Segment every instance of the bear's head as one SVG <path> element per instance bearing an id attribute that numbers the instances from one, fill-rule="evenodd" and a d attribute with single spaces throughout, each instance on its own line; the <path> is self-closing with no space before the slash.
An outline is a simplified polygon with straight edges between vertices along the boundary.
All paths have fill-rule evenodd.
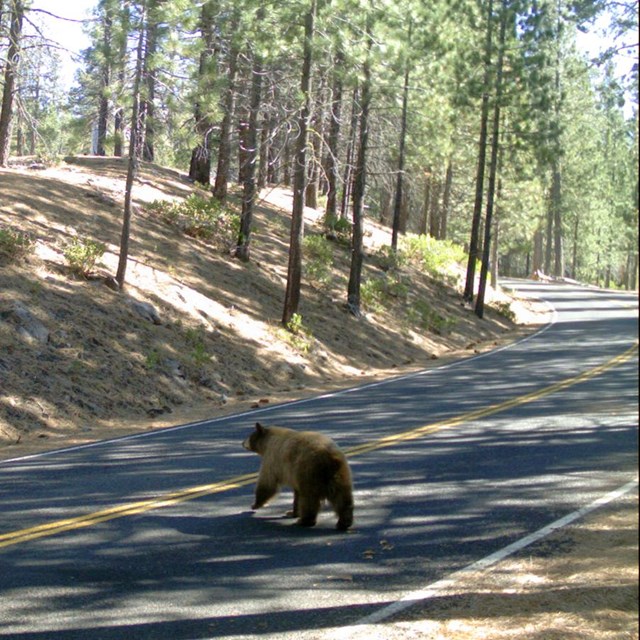
<path id="1" fill-rule="evenodd" d="M 245 439 L 242 445 L 246 450 L 261 454 L 265 451 L 264 450 L 268 436 L 269 428 L 264 426 L 257 422 L 255 426 L 255 430 L 251 433 L 249 437 Z"/>

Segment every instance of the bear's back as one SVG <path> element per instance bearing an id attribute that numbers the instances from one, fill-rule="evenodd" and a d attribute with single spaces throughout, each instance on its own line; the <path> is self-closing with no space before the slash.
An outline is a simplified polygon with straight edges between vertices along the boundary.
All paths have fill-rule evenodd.
<path id="1" fill-rule="evenodd" d="M 269 441 L 263 456 L 263 464 L 278 475 L 280 482 L 299 489 L 310 484 L 327 484 L 338 471 L 342 475 L 350 473 L 344 455 L 332 439 L 323 434 L 315 432 L 300 432 L 281 427 L 270 427 Z"/>

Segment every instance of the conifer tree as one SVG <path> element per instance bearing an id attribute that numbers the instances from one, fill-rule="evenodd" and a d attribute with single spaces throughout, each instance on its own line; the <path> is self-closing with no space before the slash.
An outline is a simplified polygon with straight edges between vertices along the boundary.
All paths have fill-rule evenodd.
<path id="1" fill-rule="evenodd" d="M 4 73 L 4 83 L 2 95 L 2 105 L 0 109 L 0 166 L 6 166 L 9 158 L 11 146 L 11 130 L 13 118 L 14 99 L 16 94 L 16 81 L 18 76 L 21 53 L 21 43 L 25 6 L 23 0 L 11 0 L 10 4 L 11 8 L 10 19 L 9 42 Z"/>
<path id="2" fill-rule="evenodd" d="M 124 287 L 129 251 L 130 235 L 131 231 L 133 183 L 138 170 L 141 130 L 141 87 L 143 80 L 145 38 L 148 32 L 147 0 L 141 0 L 137 5 L 138 40 L 136 50 L 136 61 L 133 91 L 133 100 L 130 137 L 129 141 L 128 168 L 125 189 L 125 195 L 123 221 L 120 244 L 119 258 L 116 276 L 117 285 L 121 291 Z"/>
<path id="3" fill-rule="evenodd" d="M 293 196 L 287 281 L 282 319 L 282 324 L 287 327 L 299 309 L 302 268 L 302 244 L 304 233 L 304 213 L 307 167 L 307 134 L 311 109 L 311 87 L 313 52 L 313 40 L 315 28 L 316 10 L 316 0 L 311 0 L 305 16 L 305 22 L 302 69 L 300 87 L 303 102 L 300 108 L 298 119 L 298 139 L 296 145 L 294 172 Z"/>
<path id="4" fill-rule="evenodd" d="M 369 141 L 369 120 L 371 104 L 372 86 L 372 74 L 373 24 L 374 18 L 372 1 L 368 8 L 364 33 L 365 43 L 365 55 L 363 63 L 361 97 L 359 124 L 359 137 L 357 158 L 355 164 L 353 190 L 353 222 L 352 229 L 350 270 L 347 293 L 347 306 L 351 314 L 357 317 L 361 316 L 361 283 L 364 254 L 363 240 L 364 236 L 364 201 L 366 186 L 367 158 Z"/>

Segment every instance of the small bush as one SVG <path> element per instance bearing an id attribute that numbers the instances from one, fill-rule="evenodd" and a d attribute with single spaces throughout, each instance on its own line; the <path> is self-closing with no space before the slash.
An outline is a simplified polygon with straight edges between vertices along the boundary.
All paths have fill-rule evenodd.
<path id="1" fill-rule="evenodd" d="M 511 308 L 511 304 L 508 302 L 497 302 L 489 305 L 493 310 L 503 317 L 512 322 L 515 322 L 517 318 L 516 314 Z"/>
<path id="2" fill-rule="evenodd" d="M 346 218 L 331 216 L 325 216 L 324 221 L 324 225 L 326 233 L 329 238 L 337 240 L 342 243 L 347 243 L 350 241 L 352 229 L 352 223 Z"/>
<path id="3" fill-rule="evenodd" d="M 207 363 L 210 359 L 210 355 L 207 350 L 204 330 L 201 328 L 197 329 L 191 328 L 187 328 L 185 335 L 185 339 L 187 343 L 192 349 L 190 354 L 193 361 L 197 366 L 201 366 Z"/>
<path id="4" fill-rule="evenodd" d="M 160 361 L 160 355 L 157 350 L 153 349 L 147 353 L 145 357 L 145 361 L 144 365 L 146 369 L 150 370 L 154 370 L 158 368 Z"/>
<path id="5" fill-rule="evenodd" d="M 372 278 L 362 282 L 360 289 L 360 295 L 361 301 L 365 309 L 375 312 L 381 312 L 385 305 L 384 287 L 383 287 L 381 278 Z"/>
<path id="6" fill-rule="evenodd" d="M 215 199 L 197 193 L 189 196 L 182 202 L 156 201 L 148 205 L 148 210 L 157 215 L 166 223 L 178 229 L 183 233 L 188 236 L 208 241 L 219 240 L 227 242 L 236 240 L 240 227 L 240 217 L 230 210 L 222 203 Z"/>
<path id="7" fill-rule="evenodd" d="M 0 228 L 0 256 L 4 256 L 10 260 L 15 260 L 26 256 L 33 252 L 35 242 L 29 235 L 23 232 L 14 230 L 10 228 Z"/>
<path id="8" fill-rule="evenodd" d="M 298 351 L 304 354 L 308 353 L 311 349 L 313 342 L 313 335 L 310 329 L 304 325 L 302 316 L 298 313 L 294 313 L 291 319 L 285 326 L 285 330 L 280 330 L 279 337 L 287 342 Z"/>
<path id="9" fill-rule="evenodd" d="M 106 245 L 89 239 L 74 238 L 64 249 L 64 256 L 72 271 L 73 272 L 84 277 L 88 276 L 94 268 L 96 263 L 106 251 Z"/>
<path id="10" fill-rule="evenodd" d="M 430 275 L 444 275 L 455 265 L 463 262 L 465 257 L 464 250 L 459 246 L 450 241 L 444 240 L 437 240 L 427 235 L 409 235 L 402 239 L 402 250 L 409 261 L 416 263 Z"/>
<path id="11" fill-rule="evenodd" d="M 407 280 L 400 275 L 399 272 L 391 271 L 381 277 L 371 278 L 365 281 L 361 286 L 361 301 L 366 308 L 374 312 L 379 311 L 391 305 L 393 301 L 405 301 L 409 292 L 409 286 Z"/>
<path id="12" fill-rule="evenodd" d="M 326 284 L 330 281 L 333 264 L 333 251 L 330 243 L 325 237 L 317 235 L 312 235 L 304 238 L 303 245 L 303 250 L 305 254 L 305 259 L 304 266 L 306 275 L 310 281 L 322 284 Z"/>
<path id="13" fill-rule="evenodd" d="M 408 261 L 406 253 L 400 250 L 395 252 L 389 245 L 386 245 L 381 247 L 376 251 L 375 256 L 379 266 L 384 271 L 397 270 L 406 266 Z"/>
<path id="14" fill-rule="evenodd" d="M 407 309 L 407 316 L 409 321 L 426 331 L 430 331 L 438 335 L 441 335 L 450 331 L 455 324 L 455 320 L 447 318 L 439 313 L 426 302 L 422 300 L 417 300 Z"/>

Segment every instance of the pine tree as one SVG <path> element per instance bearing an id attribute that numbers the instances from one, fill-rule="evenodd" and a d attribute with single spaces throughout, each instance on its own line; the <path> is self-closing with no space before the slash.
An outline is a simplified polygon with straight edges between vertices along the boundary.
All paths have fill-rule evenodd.
<path id="1" fill-rule="evenodd" d="M 304 233 L 304 214 L 307 165 L 307 134 L 311 109 L 311 87 L 313 52 L 313 40 L 315 28 L 316 10 L 316 0 L 311 0 L 305 18 L 305 24 L 302 71 L 300 85 L 303 102 L 298 116 L 298 136 L 294 167 L 293 204 L 291 223 L 287 282 L 282 319 L 282 323 L 286 328 L 299 309 L 302 268 L 302 244 Z"/>
<path id="2" fill-rule="evenodd" d="M 373 42 L 373 23 L 374 19 L 372 2 L 366 16 L 366 24 L 364 32 L 366 53 L 363 64 L 359 126 L 359 141 L 357 157 L 355 164 L 353 190 L 353 218 L 351 248 L 351 259 L 347 295 L 347 305 L 351 314 L 357 317 L 361 316 L 361 283 L 364 254 L 363 242 L 364 234 L 364 201 L 366 186 L 367 159 L 368 149 L 372 87 L 371 71 Z"/>
<path id="3" fill-rule="evenodd" d="M 124 287 L 129 252 L 132 212 L 132 198 L 133 184 L 138 168 L 141 133 L 141 91 L 143 79 L 145 39 L 148 33 L 148 25 L 147 4 L 146 0 L 141 0 L 137 5 L 138 39 L 136 51 L 136 62 L 133 91 L 133 100 L 129 146 L 127 179 L 126 177 L 123 223 L 121 235 L 119 258 L 116 277 L 117 286 L 121 291 Z"/>
<path id="4" fill-rule="evenodd" d="M 486 16 L 484 58 L 484 73 L 482 102 L 480 118 L 480 127 L 475 188 L 475 197 L 473 213 L 465 287 L 463 297 L 468 302 L 472 302 L 474 295 L 476 262 L 479 255 L 478 246 L 484 191 L 484 180 L 486 161 L 487 133 L 489 110 L 489 90 L 491 75 L 493 48 L 492 38 L 493 34 L 493 0 L 489 0 L 486 4 Z"/>
<path id="5" fill-rule="evenodd" d="M 202 49 L 199 56 L 198 75 L 198 89 L 194 106 L 195 131 L 200 136 L 200 140 L 192 152 L 188 178 L 198 183 L 206 185 L 210 184 L 211 164 L 211 137 L 213 129 L 213 122 L 206 105 L 208 96 L 213 90 L 215 68 L 216 64 L 215 51 L 215 41 L 214 4 L 213 0 L 209 0 L 202 5 L 199 26 Z"/>
<path id="6" fill-rule="evenodd" d="M 11 0 L 10 28 L 9 33 L 9 43 L 4 74 L 4 83 L 2 97 L 2 106 L 0 110 L 0 166 L 7 166 L 11 147 L 11 129 L 13 117 L 14 100 L 16 92 L 16 81 L 19 69 L 21 53 L 21 41 L 25 7 L 23 0 Z"/>

